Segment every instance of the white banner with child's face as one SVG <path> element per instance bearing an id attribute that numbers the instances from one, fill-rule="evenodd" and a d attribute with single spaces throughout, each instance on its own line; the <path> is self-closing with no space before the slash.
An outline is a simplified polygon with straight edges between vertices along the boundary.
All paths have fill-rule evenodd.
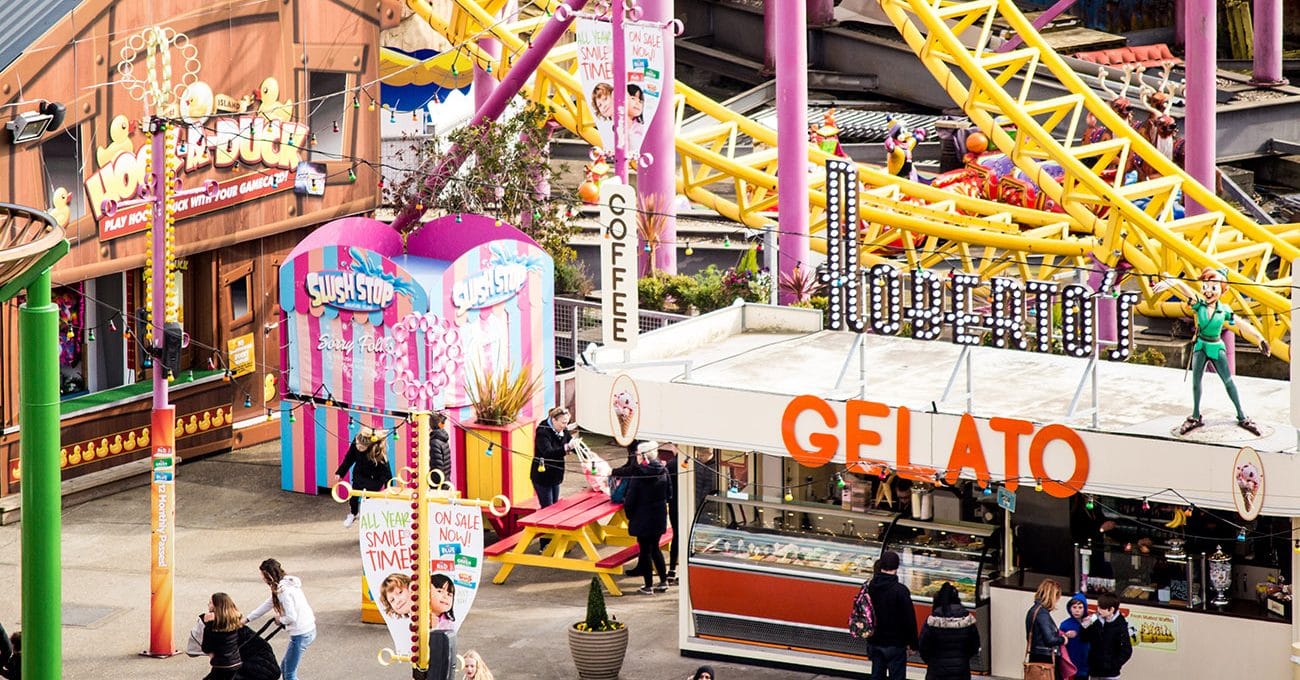
<path id="1" fill-rule="evenodd" d="M 625 132 L 624 143 L 627 157 L 632 160 L 639 156 L 646 129 L 654 117 L 660 103 L 663 85 L 664 39 L 666 29 L 639 25 L 624 25 L 625 69 L 627 76 L 627 93 L 622 119 Z M 608 21 L 576 19 L 575 34 L 578 47 L 579 78 L 605 151 L 611 154 L 614 150 L 613 127 L 616 120 L 613 92 L 613 60 L 612 27 Z"/>
<path id="2" fill-rule="evenodd" d="M 385 499 L 363 499 L 358 520 L 363 569 L 371 596 L 386 624 L 394 643 L 394 653 L 408 656 L 411 652 L 411 618 L 417 609 L 417 600 L 412 598 L 411 521 L 411 502 Z M 430 540 L 431 568 L 431 596 L 428 600 L 431 630 L 458 630 L 472 605 L 480 582 L 484 542 L 481 510 L 473 506 L 432 504 L 419 528 L 420 540 Z"/>

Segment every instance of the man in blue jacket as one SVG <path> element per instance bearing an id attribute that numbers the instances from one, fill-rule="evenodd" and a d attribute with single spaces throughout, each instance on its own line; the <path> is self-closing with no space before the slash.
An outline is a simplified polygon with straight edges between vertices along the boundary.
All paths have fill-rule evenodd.
<path id="1" fill-rule="evenodd" d="M 900 582 L 897 574 L 900 564 L 900 557 L 895 551 L 884 551 L 876 563 L 873 577 L 868 587 L 874 617 L 874 630 L 868 644 L 868 654 L 872 665 L 871 680 L 903 680 L 906 676 L 906 663 L 909 649 L 915 649 L 918 644 L 918 628 L 910 590 Z"/>

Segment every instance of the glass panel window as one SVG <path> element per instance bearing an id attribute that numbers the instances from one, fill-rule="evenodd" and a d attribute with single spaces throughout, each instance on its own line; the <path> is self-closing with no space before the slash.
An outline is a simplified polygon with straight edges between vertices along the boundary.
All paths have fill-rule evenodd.
<path id="1" fill-rule="evenodd" d="M 310 150 L 310 160 L 320 162 L 341 160 L 343 151 L 343 126 L 345 122 L 345 92 L 347 88 L 347 77 L 344 73 L 328 72 L 309 72 L 309 124 L 315 143 Z"/>
<path id="2" fill-rule="evenodd" d="M 61 219 L 61 212 L 66 208 L 69 221 L 74 221 L 85 214 L 85 201 L 82 189 L 80 169 L 82 165 L 79 137 L 79 127 L 72 127 L 65 130 L 56 132 L 40 145 L 45 174 L 46 195 L 48 202 L 46 207 L 57 219 Z"/>

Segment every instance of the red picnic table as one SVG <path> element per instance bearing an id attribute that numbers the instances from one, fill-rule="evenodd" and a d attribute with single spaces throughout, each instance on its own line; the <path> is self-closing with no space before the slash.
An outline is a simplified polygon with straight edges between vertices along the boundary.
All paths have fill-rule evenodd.
<path id="1" fill-rule="evenodd" d="M 623 564 L 637 556 L 639 551 L 634 537 L 628 534 L 627 521 L 622 504 L 611 501 L 608 495 L 594 491 L 585 491 L 562 499 L 550 506 L 538 510 L 520 519 L 518 523 L 523 530 L 484 548 L 486 558 L 505 563 L 492 581 L 498 584 L 504 583 L 516 565 L 529 565 L 596 573 L 612 595 L 618 596 L 622 594 L 611 575 L 622 573 Z M 549 539 L 548 547 L 539 554 L 527 554 L 527 549 L 534 539 Z M 600 545 L 625 546 L 621 550 L 602 557 L 597 550 Z M 568 557 L 567 552 L 575 543 L 582 548 L 582 557 Z M 672 532 L 669 528 L 659 545 L 666 545 L 672 540 Z"/>

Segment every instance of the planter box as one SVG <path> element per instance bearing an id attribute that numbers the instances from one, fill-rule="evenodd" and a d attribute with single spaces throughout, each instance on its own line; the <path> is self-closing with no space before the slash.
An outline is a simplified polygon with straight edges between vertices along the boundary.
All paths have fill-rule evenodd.
<path id="1" fill-rule="evenodd" d="M 624 660 L 628 641 L 628 629 L 626 625 L 618 630 L 598 632 L 580 631 L 570 626 L 568 630 L 568 637 L 571 654 L 581 680 L 617 680 Z"/>

